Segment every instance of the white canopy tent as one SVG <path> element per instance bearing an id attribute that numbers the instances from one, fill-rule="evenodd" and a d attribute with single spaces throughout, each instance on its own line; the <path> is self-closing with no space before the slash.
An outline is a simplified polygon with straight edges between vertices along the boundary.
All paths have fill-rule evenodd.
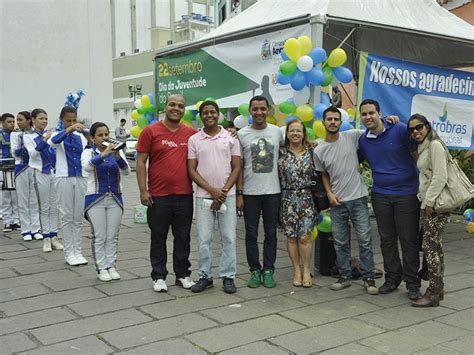
<path id="1" fill-rule="evenodd" d="M 346 38 L 343 47 L 349 55 L 347 65 L 357 74 L 357 51 L 363 51 L 438 66 L 460 67 L 474 64 L 474 27 L 449 12 L 437 4 L 435 0 L 260 0 L 243 12 L 230 19 L 199 41 L 175 46 L 157 52 L 156 56 L 161 57 L 193 49 L 252 36 L 306 23 L 312 24 L 312 38 L 315 45 L 331 49 L 336 47 Z"/>

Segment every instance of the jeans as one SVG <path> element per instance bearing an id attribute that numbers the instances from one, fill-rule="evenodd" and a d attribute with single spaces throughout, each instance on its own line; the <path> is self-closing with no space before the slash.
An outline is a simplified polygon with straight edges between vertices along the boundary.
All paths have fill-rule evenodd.
<path id="1" fill-rule="evenodd" d="M 415 286 L 420 288 L 420 281 L 417 275 L 419 267 L 419 233 L 420 203 L 416 195 L 391 195 L 372 193 L 372 203 L 377 223 L 378 230 L 381 241 L 381 249 L 383 257 L 386 283 L 388 282 L 398 285 L 403 279 L 406 283 L 407 287 Z M 398 239 L 400 242 L 403 261 L 403 265 L 400 259 L 398 247 Z"/>
<path id="2" fill-rule="evenodd" d="M 173 195 L 153 197 L 153 205 L 148 207 L 147 214 L 148 224 L 151 231 L 151 236 L 150 259 L 152 268 L 151 277 L 154 280 L 161 279 L 165 280 L 168 273 L 166 266 L 167 260 L 167 250 L 166 243 L 169 227 L 171 226 L 174 239 L 173 242 L 173 268 L 176 278 L 183 278 L 191 274 L 189 269 L 191 265 L 189 261 L 190 247 L 190 231 L 193 214 L 193 197 L 191 193 L 186 195 Z"/>
<path id="3" fill-rule="evenodd" d="M 199 248 L 199 274 L 200 278 L 212 279 L 212 240 L 215 222 L 217 220 L 219 232 L 221 237 L 221 254 L 219 268 L 219 274 L 221 278 L 235 278 L 236 270 L 236 195 L 226 197 L 225 204 L 227 208 L 225 213 L 216 212 L 203 208 L 203 204 L 204 198 L 196 197 L 196 232 Z"/>
<path id="4" fill-rule="evenodd" d="M 373 257 L 371 228 L 367 203 L 367 197 L 362 197 L 358 199 L 343 202 L 338 206 L 331 207 L 332 231 L 340 276 L 351 279 L 352 273 L 350 262 L 351 258 L 350 236 L 349 219 L 350 219 L 355 230 L 359 246 L 359 255 L 362 271 L 362 276 L 364 280 L 375 277 L 373 271 L 374 265 Z"/>
<path id="5" fill-rule="evenodd" d="M 244 216 L 246 235 L 245 240 L 247 260 L 249 265 L 250 271 L 270 269 L 274 271 L 274 264 L 276 259 L 277 245 L 277 226 L 279 217 L 280 199 L 280 194 L 256 195 L 244 195 Z M 262 214 L 265 239 L 264 237 L 263 256 L 263 269 L 259 261 L 258 231 L 260 216 Z"/>

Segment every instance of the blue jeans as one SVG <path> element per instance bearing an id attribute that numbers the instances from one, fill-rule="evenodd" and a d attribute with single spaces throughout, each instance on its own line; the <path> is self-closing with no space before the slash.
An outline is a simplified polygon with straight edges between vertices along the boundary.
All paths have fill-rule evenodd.
<path id="1" fill-rule="evenodd" d="M 219 230 L 221 237 L 221 253 L 219 269 L 220 278 L 235 278 L 236 270 L 236 200 L 235 195 L 226 197 L 225 205 L 227 209 L 225 213 L 215 212 L 203 208 L 203 204 L 204 198 L 196 197 L 196 231 L 199 248 L 199 274 L 200 278 L 212 279 L 212 240 L 215 222 L 217 220 Z"/>
<path id="2" fill-rule="evenodd" d="M 350 263 L 351 259 L 350 233 L 349 222 L 349 218 L 351 221 L 356 233 L 359 246 L 359 254 L 362 270 L 362 275 L 364 280 L 374 277 L 373 269 L 374 265 L 373 257 L 371 228 L 367 203 L 367 196 L 354 200 L 342 202 L 340 206 L 335 206 L 331 207 L 332 230 L 337 258 L 338 266 L 341 277 L 352 278 L 352 272 Z"/>

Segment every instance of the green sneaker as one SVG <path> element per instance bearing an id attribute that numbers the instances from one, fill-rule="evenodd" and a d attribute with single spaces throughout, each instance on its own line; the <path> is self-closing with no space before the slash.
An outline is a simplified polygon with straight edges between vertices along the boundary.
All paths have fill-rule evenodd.
<path id="1" fill-rule="evenodd" d="M 273 270 L 269 269 L 267 269 L 263 271 L 263 283 L 264 287 L 269 288 L 274 288 L 276 285 L 276 283 L 273 276 Z"/>
<path id="2" fill-rule="evenodd" d="M 247 286 L 251 288 L 256 288 L 260 286 L 261 280 L 261 272 L 260 270 L 256 270 L 252 272 L 251 271 L 251 275 L 247 283 Z"/>

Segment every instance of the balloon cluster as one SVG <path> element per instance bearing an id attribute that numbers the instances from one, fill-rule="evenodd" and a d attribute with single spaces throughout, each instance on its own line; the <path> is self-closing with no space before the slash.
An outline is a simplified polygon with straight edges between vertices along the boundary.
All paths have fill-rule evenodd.
<path id="1" fill-rule="evenodd" d="M 474 232 L 474 209 L 468 209 L 464 211 L 463 215 L 468 223 L 466 227 L 466 231 L 471 234 L 473 234 Z"/>
<path id="2" fill-rule="evenodd" d="M 85 94 L 83 90 L 79 89 L 80 90 L 77 90 L 75 94 L 72 94 L 70 91 L 66 97 L 66 102 L 65 100 L 64 106 L 72 106 L 76 108 L 76 111 L 79 107 L 80 101 L 81 99 Z"/>
<path id="3" fill-rule="evenodd" d="M 154 98 L 152 93 L 148 93 L 147 95 L 143 95 L 141 98 L 135 100 L 134 104 L 135 108 L 131 113 L 131 117 L 132 121 L 136 121 L 136 125 L 135 125 L 130 129 L 130 133 L 133 137 L 138 138 L 142 131 L 144 127 L 150 124 L 153 124 L 157 122 L 155 119 L 154 114 L 156 110 L 154 103 Z"/>
<path id="4" fill-rule="evenodd" d="M 327 214 L 327 210 L 323 211 L 323 212 L 318 214 L 317 218 L 316 225 L 313 230 L 312 234 L 310 238 L 313 241 L 317 239 L 319 232 L 329 233 L 333 230 L 332 229 L 331 217 Z"/>
<path id="5" fill-rule="evenodd" d="M 309 139 L 325 138 L 325 129 L 322 123 L 323 112 L 331 103 L 329 95 L 322 91 L 320 95 L 320 103 L 312 106 L 308 104 L 310 100 L 310 86 L 320 86 L 325 87 L 332 83 L 335 78 L 343 83 L 351 82 L 353 76 L 351 70 L 343 66 L 347 59 L 345 51 L 341 48 L 334 49 L 328 56 L 323 48 L 317 47 L 313 48 L 311 39 L 307 36 L 297 38 L 289 38 L 284 45 L 284 50 L 280 53 L 283 60 L 277 75 L 278 82 L 283 85 L 289 84 L 294 91 L 293 97 L 279 105 L 280 112 L 287 114 L 286 123 L 296 118 L 301 119 L 307 125 L 307 131 Z M 342 131 L 352 128 L 350 115 L 344 110 L 340 109 L 343 120 Z M 317 67 L 321 64 L 321 69 Z"/>
<path id="6" fill-rule="evenodd" d="M 211 101 L 217 103 L 216 98 L 208 97 L 203 100 L 199 101 L 195 104 L 195 110 L 186 110 L 180 122 L 190 127 L 194 128 L 195 126 L 193 123 L 194 120 L 196 122 L 196 126 L 201 127 L 203 126 L 203 124 L 199 113 L 199 109 L 202 103 L 206 101 Z M 227 127 L 228 121 L 226 120 L 224 114 L 228 111 L 225 109 L 219 109 L 219 115 L 218 124 L 222 125 L 225 129 Z"/>

